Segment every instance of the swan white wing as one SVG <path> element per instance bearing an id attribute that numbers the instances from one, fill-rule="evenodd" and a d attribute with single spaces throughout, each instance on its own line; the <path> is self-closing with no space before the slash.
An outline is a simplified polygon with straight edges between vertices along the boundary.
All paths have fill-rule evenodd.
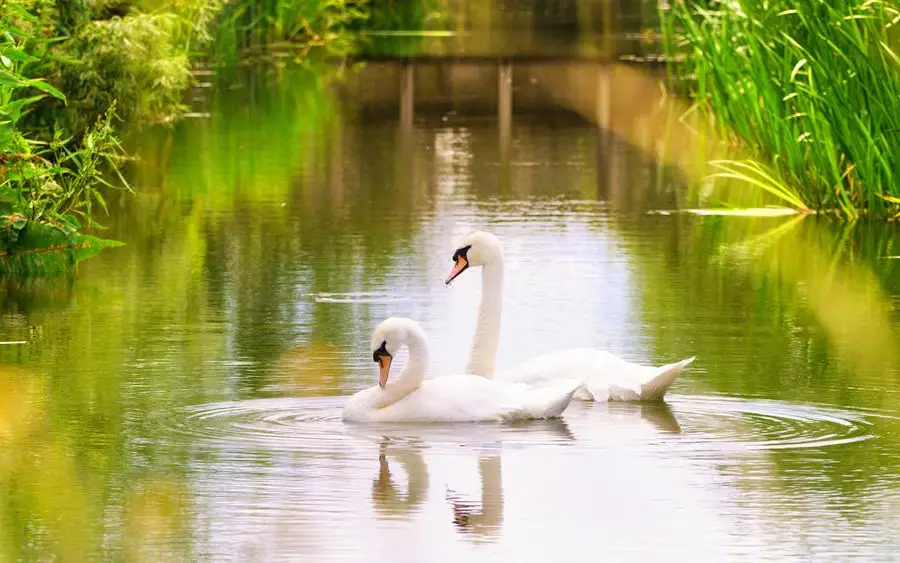
<path id="1" fill-rule="evenodd" d="M 584 380 L 584 389 L 575 396 L 582 399 L 607 400 L 648 400 L 661 399 L 685 366 L 694 361 L 693 357 L 676 363 L 662 366 L 648 366 L 629 362 L 609 352 L 593 349 L 573 349 L 547 353 L 528 360 L 495 375 L 494 379 L 501 382 L 524 383 L 530 386 L 542 386 L 564 378 L 576 377 Z"/>
<path id="2" fill-rule="evenodd" d="M 504 383 L 472 375 L 454 375 L 425 380 L 418 389 L 397 402 L 382 408 L 370 408 L 378 388 L 364 390 L 349 401 L 344 413 L 344 420 L 395 422 L 456 422 L 497 421 L 558 416 L 568 404 L 581 382 L 577 380 L 568 379 L 542 389 L 532 389 L 521 383 Z"/>

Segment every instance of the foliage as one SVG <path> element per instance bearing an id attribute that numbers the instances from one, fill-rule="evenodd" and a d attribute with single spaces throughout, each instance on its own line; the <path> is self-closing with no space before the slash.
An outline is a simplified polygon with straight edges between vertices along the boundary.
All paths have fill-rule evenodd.
<path id="1" fill-rule="evenodd" d="M 44 240 L 44 247 L 68 252 L 99 247 L 78 234 L 82 227 L 98 226 L 92 218 L 98 207 L 106 212 L 105 188 L 130 188 L 117 169 L 125 154 L 112 126 L 115 116 L 132 125 L 175 121 L 186 108 L 182 96 L 191 83 L 190 57 L 202 54 L 213 43 L 223 44 L 215 53 L 232 51 L 235 56 L 225 62 L 236 63 L 240 48 L 260 46 L 276 40 L 297 40 L 310 44 L 327 44 L 336 40 L 348 22 L 367 18 L 366 0 L 279 0 L 227 3 L 221 0 L 179 0 L 154 6 L 152 0 L 136 4 L 114 0 L 68 0 L 57 2 L 42 0 L 13 0 L 0 3 L 3 33 L 0 42 L 0 241 L 0 269 L 12 267 L 8 256 L 24 250 L 23 240 Z M 66 244 L 61 245 L 55 234 L 64 237 Z M 115 187 L 106 178 L 116 177 Z"/>
<path id="2" fill-rule="evenodd" d="M 92 22 L 79 31 L 76 40 L 69 42 L 66 55 L 80 62 L 58 66 L 59 82 L 70 97 L 70 104 L 65 113 L 71 128 L 76 130 L 82 126 L 84 120 L 100 114 L 115 101 L 121 109 L 122 118 L 129 122 L 155 122 L 171 120 L 177 112 L 184 109 L 181 103 L 184 90 L 188 87 L 190 75 L 187 55 L 174 40 L 180 30 L 178 19 L 173 13 L 139 14 Z M 58 123 L 61 116 L 53 116 Z"/>
<path id="3" fill-rule="evenodd" d="M 266 47 L 272 43 L 282 41 L 299 42 L 306 46 L 325 46 L 347 50 L 349 36 L 343 33 L 353 22 L 364 21 L 370 16 L 367 7 L 369 0 L 250 0 L 243 2 L 233 2 L 225 5 L 216 28 L 213 54 L 220 60 L 236 60 L 242 53 Z"/>
<path id="4" fill-rule="evenodd" d="M 681 77 L 690 77 L 689 89 L 700 109 L 716 122 L 724 135 L 750 152 L 750 161 L 718 163 L 726 177 L 742 179 L 769 191 L 795 207 L 833 210 L 851 220 L 862 214 L 878 217 L 897 217 L 900 200 L 900 161 L 892 147 L 900 138 L 900 114 L 896 110 L 900 94 L 900 60 L 898 56 L 896 27 L 900 14 L 896 5 L 880 0 L 818 0 L 800 3 L 784 0 L 766 2 L 701 0 L 694 2 L 675 2 L 663 16 L 664 36 L 672 70 Z M 676 63 L 675 55 L 688 55 Z"/>
<path id="5" fill-rule="evenodd" d="M 21 251 L 51 250 L 65 254 L 67 260 L 84 254 L 76 251 L 86 246 L 98 248 L 109 242 L 81 237 L 77 234 L 83 223 L 92 226 L 95 207 L 106 210 L 105 201 L 97 186 L 110 185 L 103 177 L 106 164 L 114 171 L 123 151 L 113 131 L 114 104 L 78 139 L 62 137 L 59 129 L 50 141 L 37 141 L 27 138 L 20 130 L 19 125 L 24 116 L 47 97 L 65 103 L 67 96 L 42 79 L 23 77 L 21 69 L 37 60 L 25 49 L 33 38 L 19 22 L 35 24 L 40 21 L 17 4 L 5 4 L 2 14 L 3 25 L 7 31 L 0 40 L 3 68 L 0 72 L 0 204 L 0 264 L 4 270 L 32 271 L 33 267 L 19 263 L 12 265 L 10 256 Z M 50 254 L 29 264 L 45 263 L 54 259 Z M 119 176 L 123 186 L 127 188 L 127 183 Z"/>

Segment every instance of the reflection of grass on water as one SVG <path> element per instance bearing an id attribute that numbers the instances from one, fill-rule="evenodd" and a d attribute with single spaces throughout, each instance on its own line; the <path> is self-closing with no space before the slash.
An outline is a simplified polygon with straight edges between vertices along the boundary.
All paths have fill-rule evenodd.
<path id="1" fill-rule="evenodd" d="M 695 2 L 671 2 L 672 10 L 664 13 L 664 25 L 668 54 L 687 53 L 684 62 L 673 67 L 680 75 L 691 77 L 690 92 L 703 114 L 714 121 L 721 137 L 745 149 L 750 159 L 719 163 L 720 173 L 761 188 L 793 207 L 832 210 L 850 219 L 865 214 L 876 217 L 895 217 L 899 200 L 896 147 L 900 116 L 895 107 L 900 96 L 900 56 L 897 49 L 897 32 L 891 26 L 900 12 L 890 3 L 877 0 L 818 0 L 804 4 L 785 0 L 764 3 L 740 0 L 728 4 L 706 0 Z"/>
<path id="2" fill-rule="evenodd" d="M 321 161 L 326 147 L 321 136 L 336 120 L 336 106 L 325 81 L 332 75 L 318 66 L 291 65 L 285 68 L 278 68 L 270 65 L 233 78 L 240 88 L 231 91 L 224 81 L 210 96 L 210 118 L 179 124 L 175 130 L 154 130 L 140 140 L 139 149 L 143 163 L 134 167 L 134 183 L 142 186 L 142 193 L 157 189 L 178 200 L 201 199 L 208 210 L 221 211 L 232 208 L 237 201 L 269 202 L 286 200 L 292 186 L 292 175 L 304 161 Z M 196 148 L 189 151 L 182 150 L 186 146 Z"/>
<path id="3" fill-rule="evenodd" d="M 226 356 L 269 368 L 267 373 L 257 368 L 241 369 L 240 390 L 263 389 L 273 385 L 301 389 L 323 389 L 345 374 L 328 345 L 344 351 L 368 338 L 369 328 L 363 328 L 364 340 L 354 340 L 357 326 L 373 327 L 369 309 L 297 298 L 297 293 L 360 291 L 379 287 L 392 272 L 391 262 L 403 253 L 411 235 L 421 227 L 415 215 L 434 203 L 417 195 L 422 185 L 402 182 L 396 156 L 409 157 L 399 149 L 393 124 L 369 128 L 348 127 L 333 86 L 348 69 L 325 66 L 312 59 L 305 65 L 270 66 L 248 70 L 228 87 L 221 85 L 210 94 L 209 119 L 187 121 L 136 140 L 142 159 L 132 165 L 131 180 L 138 190 L 137 204 L 123 205 L 113 226 L 117 237 L 129 243 L 116 258 L 117 264 L 134 262 L 150 272 L 159 287 L 135 288 L 130 281 L 125 290 L 158 293 L 162 287 L 172 305 L 221 300 L 233 334 Z"/>
<path id="4" fill-rule="evenodd" d="M 129 561 L 168 559 L 167 555 L 189 557 L 190 541 L 175 548 L 176 553 L 167 553 L 166 544 L 174 545 L 173 536 L 189 530 L 189 508 L 184 487 L 176 474 L 159 479 L 150 475 L 135 479 L 140 472 L 131 467 L 124 446 L 116 440 L 107 442 L 90 419 L 113 414 L 102 401 L 83 406 L 77 414 L 63 407 L 60 394 L 38 374 L 8 365 L 0 365 L 0 486 L 3 493 L 0 505 L 0 557 L 3 561 L 59 559 L 65 561 L 86 561 L 94 559 L 98 553 L 125 552 Z M 122 510 L 113 517 L 110 508 L 114 505 Z"/>
<path id="5" fill-rule="evenodd" d="M 897 265 L 883 258 L 896 244 L 892 224 L 840 224 L 814 217 L 797 215 L 772 218 L 673 216 L 658 221 L 679 221 L 673 238 L 671 228 L 664 229 L 661 243 L 634 247 L 642 265 L 637 269 L 643 322 L 651 336 L 655 357 L 693 353 L 706 372 L 694 384 L 737 397 L 759 396 L 784 401 L 840 405 L 897 414 L 896 395 L 891 393 L 900 363 L 896 325 L 887 288 L 896 287 Z M 849 514 L 866 514 L 868 495 L 894 481 L 899 434 L 894 421 L 873 419 L 881 446 L 868 442 L 812 449 L 767 451 L 765 455 L 773 463 L 765 470 L 781 478 L 768 481 L 759 479 L 759 469 L 739 464 L 729 470 L 739 475 L 744 471 L 753 471 L 753 479 L 739 484 L 757 492 L 769 483 L 777 496 L 795 487 L 803 496 L 814 490 L 846 499 Z M 797 476 L 811 471 L 811 459 L 821 459 L 822 481 L 798 481 Z M 689 330 L 705 327 L 706 337 L 694 340 Z"/>
<path id="6" fill-rule="evenodd" d="M 687 224 L 671 252 L 678 253 L 683 280 L 678 293 L 670 295 L 665 284 L 652 285 L 644 306 L 651 315 L 665 317 L 646 320 L 650 325 L 671 323 L 717 312 L 725 316 L 704 317 L 702 323 L 735 327 L 735 314 L 748 329 L 742 338 L 734 340 L 734 354 L 747 355 L 747 349 L 759 349 L 759 367 L 771 375 L 790 373 L 792 377 L 804 380 L 825 364 L 836 362 L 840 375 L 871 382 L 900 366 L 897 350 L 898 342 L 889 297 L 883 288 L 895 274 L 882 258 L 890 247 L 894 235 L 887 225 L 835 225 L 820 219 L 800 215 L 786 218 L 751 218 L 713 217 L 676 219 Z M 802 394 L 820 385 L 811 379 L 800 387 L 786 386 L 782 391 Z M 776 334 L 784 334 L 786 339 L 773 340 L 770 332 L 760 333 L 751 330 L 771 323 Z M 723 381 L 711 376 L 708 383 L 724 391 L 735 392 L 720 386 L 736 383 L 730 377 Z M 884 397 L 868 395 L 861 402 L 874 407 Z M 749 380 L 739 382 L 742 393 L 759 382 Z M 767 390 L 782 389 L 782 382 L 769 381 Z M 841 403 L 847 398 L 842 395 L 820 399 Z M 709 352 L 723 358 L 731 355 L 724 350 Z M 783 360 L 793 364 L 790 368 L 775 365 Z M 659 347 L 671 347 L 672 343 L 658 342 Z M 799 328 L 812 325 L 812 332 Z"/>

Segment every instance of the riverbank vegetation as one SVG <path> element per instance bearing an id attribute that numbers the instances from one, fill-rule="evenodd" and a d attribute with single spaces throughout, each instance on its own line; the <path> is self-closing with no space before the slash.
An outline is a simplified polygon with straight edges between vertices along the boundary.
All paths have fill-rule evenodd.
<path id="1" fill-rule="evenodd" d="M 0 0 L 0 183 L 0 270 L 45 271 L 50 260 L 41 254 L 67 251 L 66 264 L 78 259 L 76 252 L 102 248 L 112 242 L 81 235 L 84 227 L 100 227 L 95 218 L 98 211 L 106 211 L 104 195 L 110 189 L 131 189 L 118 170 L 127 157 L 116 132 L 117 125 L 132 127 L 175 122 L 185 111 L 184 94 L 194 80 L 195 69 L 233 65 L 245 54 L 279 42 L 308 47 L 339 43 L 354 23 L 368 18 L 370 0 L 252 0 L 233 2 L 218 0 L 177 0 L 168 3 L 151 0 L 66 0 L 52 3 L 41 0 Z"/>
<path id="2" fill-rule="evenodd" d="M 741 156 L 736 160 L 712 162 L 720 177 L 741 180 L 776 197 L 781 203 L 795 208 L 836 215 L 851 220 L 864 216 L 883 219 L 900 218 L 900 155 L 895 148 L 900 140 L 900 11 L 896 4 L 877 0 L 750 1 L 674 1 L 662 14 L 664 43 L 674 78 L 694 100 L 696 107 Z"/>

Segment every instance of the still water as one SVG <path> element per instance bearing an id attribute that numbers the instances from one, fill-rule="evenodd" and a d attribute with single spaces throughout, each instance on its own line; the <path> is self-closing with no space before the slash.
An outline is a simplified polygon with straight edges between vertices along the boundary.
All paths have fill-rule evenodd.
<path id="1" fill-rule="evenodd" d="M 679 207 L 680 173 L 653 163 L 627 136 L 612 135 L 574 113 L 550 106 L 515 113 L 506 133 L 500 129 L 493 100 L 461 109 L 421 98 L 405 126 L 397 104 L 360 99 L 333 74 L 289 66 L 248 74 L 237 87 L 198 89 L 194 103 L 201 116 L 138 138 L 140 160 L 130 169 L 137 193 L 112 200 L 108 235 L 126 243 L 84 263 L 69 281 L 9 281 L 1 288 L 3 341 L 24 340 L 26 344 L 0 346 L 0 552 L 2 560 L 255 561 L 761 561 L 900 560 L 900 374 L 896 347 L 898 282 L 894 226 L 846 228 L 811 217 L 748 218 L 649 213 Z M 481 278 L 467 273 L 449 288 L 443 285 L 457 238 L 476 228 L 494 232 L 505 245 L 507 270 L 498 368 L 556 348 L 603 347 L 630 360 L 660 364 L 697 355 L 661 405 L 572 403 L 561 420 L 510 425 L 350 426 L 339 419 L 345 397 L 377 381 L 368 340 L 375 325 L 389 315 L 411 316 L 431 338 L 431 375 L 463 371 L 474 325 Z"/>

